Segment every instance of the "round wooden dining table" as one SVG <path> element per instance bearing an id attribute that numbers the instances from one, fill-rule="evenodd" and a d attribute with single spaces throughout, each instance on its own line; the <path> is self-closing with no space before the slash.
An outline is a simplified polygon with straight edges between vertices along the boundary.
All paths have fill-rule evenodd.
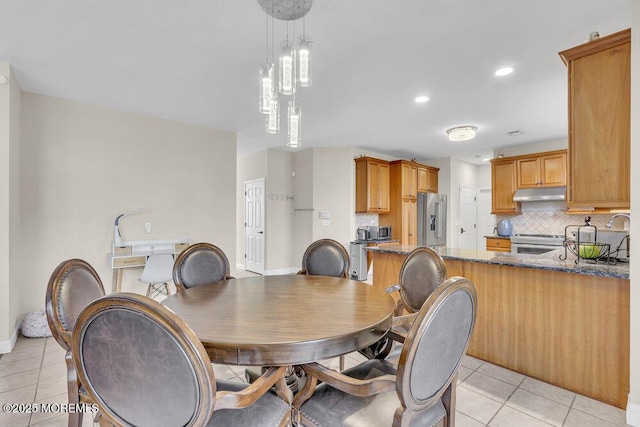
<path id="1" fill-rule="evenodd" d="M 392 299 L 383 289 L 353 280 L 323 276 L 301 275 L 281 275 L 277 276 L 261 276 L 232 279 L 187 289 L 170 296 L 162 302 L 180 316 L 192 329 L 203 344 L 213 363 L 244 365 L 294 365 L 316 361 L 345 354 L 373 344 L 390 329 L 395 305 Z"/>

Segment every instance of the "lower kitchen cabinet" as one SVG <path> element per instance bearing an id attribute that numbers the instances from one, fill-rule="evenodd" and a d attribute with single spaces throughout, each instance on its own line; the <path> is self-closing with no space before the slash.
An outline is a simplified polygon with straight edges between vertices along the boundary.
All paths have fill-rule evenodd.
<path id="1" fill-rule="evenodd" d="M 486 251 L 505 252 L 511 252 L 511 243 L 510 239 L 506 238 L 494 237 L 486 237 Z"/>

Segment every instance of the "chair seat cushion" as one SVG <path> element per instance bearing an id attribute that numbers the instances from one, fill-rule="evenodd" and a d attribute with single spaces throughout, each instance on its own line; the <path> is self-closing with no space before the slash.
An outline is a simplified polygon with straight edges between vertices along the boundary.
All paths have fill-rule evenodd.
<path id="1" fill-rule="evenodd" d="M 276 426 L 280 425 L 281 421 L 290 416 L 290 406 L 276 395 L 270 392 L 266 393 L 252 405 L 246 408 L 238 409 L 223 409 L 214 412 L 207 426 Z M 217 391 L 228 391 L 235 392 L 243 390 L 248 384 L 237 382 L 217 380 Z"/>
<path id="2" fill-rule="evenodd" d="M 381 426 L 388 427 L 392 425 L 395 411 L 401 405 L 395 390 L 363 398 L 347 394 L 323 383 L 316 390 L 313 396 L 300 407 L 300 414 L 313 425 L 331 427 L 337 426 L 366 427 L 372 427 Z M 359 379 L 369 379 L 388 374 L 395 374 L 396 368 L 389 362 L 382 360 L 370 360 L 360 365 L 344 371 L 345 375 Z M 446 413 L 443 403 L 438 400 L 432 407 L 420 413 L 415 425 L 426 426 L 436 426 L 444 417 Z"/>

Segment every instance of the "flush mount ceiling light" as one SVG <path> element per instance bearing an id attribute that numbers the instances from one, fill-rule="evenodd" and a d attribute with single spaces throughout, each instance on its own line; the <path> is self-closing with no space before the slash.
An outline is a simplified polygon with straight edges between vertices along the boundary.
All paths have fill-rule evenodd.
<path id="1" fill-rule="evenodd" d="M 446 132 L 450 141 L 456 142 L 469 140 L 474 138 L 476 134 L 477 126 L 461 126 L 459 127 L 455 127 L 447 130 Z"/>
<path id="2" fill-rule="evenodd" d="M 429 99 L 429 97 L 423 95 L 421 96 L 417 96 L 414 101 L 417 103 L 424 103 L 428 101 Z"/>
<path id="3" fill-rule="evenodd" d="M 495 73 L 495 75 L 500 77 L 505 76 L 510 74 L 515 70 L 511 67 L 505 67 L 498 69 Z"/>
<path id="4" fill-rule="evenodd" d="M 287 140 L 287 146 L 295 148 L 301 146 L 301 114 L 300 103 L 295 100 L 296 87 L 308 87 L 312 84 L 311 51 L 312 40 L 306 33 L 304 18 L 311 8 L 313 0 L 257 0 L 261 7 L 267 15 L 266 49 L 267 53 L 265 62 L 260 65 L 259 72 L 259 111 L 265 115 L 265 132 L 270 133 L 278 133 L 280 129 L 279 122 L 279 113 L 280 103 L 278 99 L 279 94 L 284 95 L 292 95 L 293 99 L 283 105 L 288 105 L 287 114 L 288 133 Z M 278 56 L 278 68 L 276 77 L 276 70 L 272 61 L 273 55 L 274 32 L 273 19 L 286 21 L 286 39 L 280 43 L 280 52 Z M 302 19 L 302 35 L 296 38 L 295 20 Z M 271 17 L 271 58 L 269 54 L 269 17 Z M 291 40 L 289 36 L 289 21 L 293 21 L 293 32 Z"/>
<path id="5" fill-rule="evenodd" d="M 8 79 L 5 75 L 0 73 L 0 85 L 4 85 L 8 83 Z"/>

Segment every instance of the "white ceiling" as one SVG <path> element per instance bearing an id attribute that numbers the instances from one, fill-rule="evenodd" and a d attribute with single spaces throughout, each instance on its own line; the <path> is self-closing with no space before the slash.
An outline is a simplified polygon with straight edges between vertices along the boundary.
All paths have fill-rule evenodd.
<path id="1" fill-rule="evenodd" d="M 303 147 L 355 146 L 399 157 L 425 159 L 450 156 L 477 163 L 497 148 L 509 145 L 567 138 L 566 69 L 557 52 L 585 42 L 592 30 L 604 36 L 631 26 L 631 0 L 542 0 L 532 1 L 496 0 L 416 0 L 394 1 L 364 0 L 316 0 L 306 19 L 306 31 L 314 40 L 314 84 L 297 92 L 303 111 Z M 263 133 L 263 117 L 257 110 L 257 65 L 265 59 L 266 16 L 256 0 L 102 0 L 1 0 L 0 27 L 0 61 L 12 63 L 22 90 L 203 126 L 238 132 L 238 154 L 243 155 L 270 147 L 285 149 L 286 125 L 278 136 Z M 469 143 L 448 143 L 445 129 L 467 124 L 478 126 L 478 136 Z M 507 77 L 496 78 L 493 71 L 508 64 L 516 71 Z M 276 43 L 284 37 L 285 23 L 276 20 Z M 419 93 L 431 97 L 427 104 L 416 105 L 413 100 Z M 520 129 L 524 135 L 512 137 L 506 133 Z"/>

